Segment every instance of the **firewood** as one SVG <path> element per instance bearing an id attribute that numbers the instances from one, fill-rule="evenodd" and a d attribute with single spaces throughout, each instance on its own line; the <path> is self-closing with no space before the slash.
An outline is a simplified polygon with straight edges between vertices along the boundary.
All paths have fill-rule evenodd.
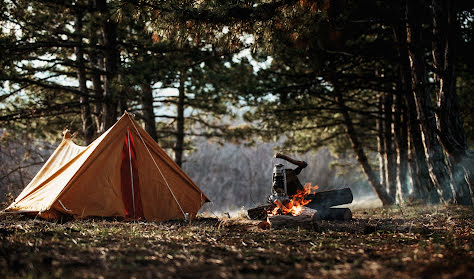
<path id="1" fill-rule="evenodd" d="M 317 192 L 313 194 L 310 194 L 305 198 L 312 201 L 305 206 L 322 212 L 321 213 L 321 216 L 324 220 L 346 220 L 351 219 L 352 215 L 349 209 L 345 210 L 341 210 L 337 209 L 335 210 L 329 209 L 333 206 L 341 205 L 351 203 L 353 199 L 352 191 L 348 188 L 342 188 L 344 189 L 331 190 L 327 191 Z M 266 204 L 248 210 L 248 215 L 250 219 L 257 220 L 263 220 L 267 217 L 267 212 L 272 210 L 275 206 L 271 204 Z M 328 213 L 322 213 L 324 211 Z"/>
<path id="2" fill-rule="evenodd" d="M 248 212 L 248 217 L 253 220 L 265 220 L 267 216 L 267 212 L 270 210 L 272 210 L 275 206 L 270 204 L 266 204 L 254 208 L 248 209 L 247 214 Z"/>
<path id="3" fill-rule="evenodd" d="M 314 193 L 307 196 L 306 199 L 311 200 L 311 202 L 305 206 L 318 210 L 327 209 L 333 206 L 341 205 L 350 203 L 353 201 L 353 197 L 352 192 L 350 188 L 344 188 L 342 189 L 333 190 L 318 192 Z"/>
<path id="4" fill-rule="evenodd" d="M 331 221 L 335 220 L 342 221 L 347 221 L 352 219 L 352 213 L 350 209 L 348 208 L 328 208 L 324 209 L 318 210 L 322 220 L 327 220 Z"/>
<path id="5" fill-rule="evenodd" d="M 319 213 L 315 210 L 307 209 L 302 211 L 299 215 L 295 216 L 289 215 L 280 215 L 268 216 L 267 221 L 272 229 L 291 228 L 298 228 L 318 231 L 320 229 L 318 224 L 321 219 Z"/>

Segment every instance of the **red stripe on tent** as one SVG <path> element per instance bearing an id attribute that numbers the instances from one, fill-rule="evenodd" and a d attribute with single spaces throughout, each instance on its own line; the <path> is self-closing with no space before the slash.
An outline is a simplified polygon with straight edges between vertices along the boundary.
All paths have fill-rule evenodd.
<path id="1" fill-rule="evenodd" d="M 144 218 L 143 209 L 141 201 L 140 189 L 138 172 L 135 146 L 133 138 L 129 128 L 127 129 L 128 137 L 126 133 L 121 156 L 122 161 L 121 166 L 121 184 L 122 200 L 124 204 L 125 210 L 125 214 L 126 218 L 134 218 L 133 204 L 133 200 L 135 200 L 135 218 L 137 219 Z M 133 196 L 132 193 L 132 173 L 133 175 Z M 132 166 L 130 171 L 130 156 L 131 158 L 131 164 Z M 129 145 L 128 138 L 130 138 L 130 148 Z"/>

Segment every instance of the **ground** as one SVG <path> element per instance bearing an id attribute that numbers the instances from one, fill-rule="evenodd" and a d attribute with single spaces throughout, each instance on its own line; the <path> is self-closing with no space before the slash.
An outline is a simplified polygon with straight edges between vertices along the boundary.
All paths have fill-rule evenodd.
<path id="1" fill-rule="evenodd" d="M 178 222 L 155 223 L 133 222 L 121 222 L 113 220 L 93 219 L 77 221 L 52 222 L 21 216 L 3 216 L 0 222 L 0 278 L 16 278 L 20 277 L 37 278 L 61 277 L 110 278 L 148 277 L 199 278 L 474 278 L 474 211 L 472 207 L 437 206 L 425 207 L 383 208 L 355 211 L 353 221 L 343 223 L 322 221 L 319 231 L 259 229 L 256 222 L 242 218 L 222 219 L 201 217 L 189 224 Z"/>

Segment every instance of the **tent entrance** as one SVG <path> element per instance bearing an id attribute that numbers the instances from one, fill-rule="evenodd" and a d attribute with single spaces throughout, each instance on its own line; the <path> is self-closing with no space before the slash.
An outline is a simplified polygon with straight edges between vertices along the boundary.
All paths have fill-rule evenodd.
<path id="1" fill-rule="evenodd" d="M 124 205 L 126 218 L 140 219 L 144 219 L 143 209 L 141 201 L 140 188 L 137 164 L 136 152 L 134 140 L 130 130 L 128 127 L 124 140 L 121 157 L 121 186 L 122 200 Z"/>

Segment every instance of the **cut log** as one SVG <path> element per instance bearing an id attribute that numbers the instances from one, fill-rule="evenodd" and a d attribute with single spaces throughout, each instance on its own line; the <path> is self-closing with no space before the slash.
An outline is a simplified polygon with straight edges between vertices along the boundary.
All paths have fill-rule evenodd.
<path id="1" fill-rule="evenodd" d="M 327 220 L 332 221 L 336 220 L 341 221 L 347 221 L 352 219 L 352 213 L 350 209 L 348 208 L 327 208 L 325 209 L 318 210 L 318 211 L 322 220 Z"/>
<path id="2" fill-rule="evenodd" d="M 315 230 L 315 231 L 319 230 L 319 222 L 321 219 L 319 214 L 316 210 L 306 209 L 301 214 L 297 216 L 287 215 L 278 215 L 270 216 L 266 219 L 272 229 L 291 228 L 298 228 L 310 230 Z"/>
<path id="3" fill-rule="evenodd" d="M 305 198 L 312 201 L 305 206 L 316 210 L 320 210 L 327 209 L 333 206 L 341 205 L 350 203 L 353 201 L 353 197 L 352 192 L 350 188 L 345 188 L 341 189 L 326 191 L 318 192 L 309 195 Z"/>
<path id="4" fill-rule="evenodd" d="M 254 208 L 248 209 L 247 214 L 248 212 L 248 217 L 253 220 L 265 220 L 267 217 L 267 213 L 268 211 L 273 209 L 275 206 L 270 204 L 266 204 Z"/>

